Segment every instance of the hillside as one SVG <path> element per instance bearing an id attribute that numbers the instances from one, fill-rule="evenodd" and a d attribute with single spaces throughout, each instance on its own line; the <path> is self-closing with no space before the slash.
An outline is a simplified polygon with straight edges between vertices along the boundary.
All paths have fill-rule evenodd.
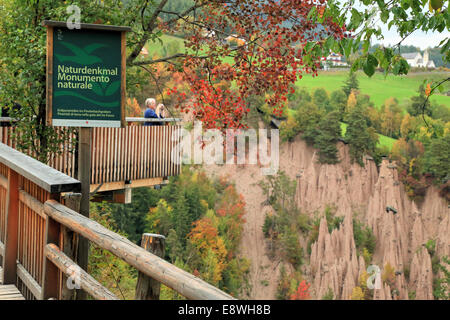
<path id="1" fill-rule="evenodd" d="M 303 278 L 312 284 L 311 289 L 312 298 L 321 299 L 330 287 L 338 299 L 349 299 L 368 265 L 358 247 L 358 238 L 354 236 L 355 221 L 368 226 L 376 239 L 376 247 L 369 263 L 378 265 L 383 273 L 383 290 L 369 291 L 372 299 L 389 299 L 393 296 L 400 299 L 433 299 L 433 281 L 440 273 L 434 273 L 438 259 L 450 255 L 450 230 L 449 207 L 434 187 L 430 187 L 421 206 L 409 199 L 399 178 L 395 165 L 384 159 L 379 169 L 372 160 L 365 160 L 365 167 L 350 163 L 347 145 L 339 144 L 340 163 L 335 165 L 323 165 L 316 163 L 316 151 L 298 137 L 293 142 L 282 144 L 280 152 L 280 169 L 296 182 L 295 201 L 302 213 L 307 213 L 310 217 L 321 216 L 317 239 L 311 246 L 311 254 L 306 254 L 301 270 Z M 280 271 L 283 264 L 290 273 L 295 269 L 281 258 L 272 259 L 268 256 L 267 245 L 263 231 L 265 215 L 275 210 L 266 203 L 266 198 L 257 183 L 264 178 L 257 166 L 207 166 L 207 172 L 211 175 L 225 175 L 236 182 L 237 191 L 243 194 L 247 204 L 246 209 L 244 230 L 240 248 L 240 254 L 251 259 L 250 278 L 252 289 L 249 299 L 272 299 L 276 298 Z M 324 209 L 331 205 L 336 208 L 336 217 L 342 217 L 342 223 L 330 233 L 323 215 Z M 303 252 L 307 251 L 307 235 L 300 233 L 299 239 Z M 397 209 L 397 214 L 385 211 L 388 206 Z M 433 243 L 433 250 L 425 248 Z"/>

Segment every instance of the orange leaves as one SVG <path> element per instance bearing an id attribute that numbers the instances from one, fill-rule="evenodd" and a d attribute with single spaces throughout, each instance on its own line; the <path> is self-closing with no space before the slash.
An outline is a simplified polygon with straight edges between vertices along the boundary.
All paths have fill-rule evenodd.
<path id="1" fill-rule="evenodd" d="M 185 112 L 191 112 L 206 128 L 229 129 L 245 128 L 244 119 L 250 108 L 246 103 L 248 97 L 268 94 L 267 102 L 278 116 L 282 115 L 289 89 L 301 76 L 302 72 L 317 74 L 317 69 L 320 64 L 321 50 L 310 50 L 306 52 L 296 49 L 297 43 L 302 46 L 331 37 L 341 39 L 347 35 L 344 27 L 335 23 L 328 17 L 319 22 L 308 16 L 312 8 L 316 7 L 321 17 L 325 16 L 326 1 L 311 2 L 302 0 L 268 1 L 234 0 L 227 5 L 220 1 L 209 1 L 202 9 L 202 27 L 197 29 L 193 27 L 192 34 L 184 42 L 188 52 L 196 53 L 184 58 L 182 77 L 189 85 L 191 94 L 188 98 L 176 95 L 175 105 Z M 217 30 L 216 34 L 223 32 L 222 37 L 231 40 L 222 42 L 218 37 L 209 37 L 203 30 Z M 221 26 L 227 26 L 223 31 Z"/>
<path id="2" fill-rule="evenodd" d="M 137 100 L 134 97 L 133 99 L 127 98 L 126 102 L 126 116 L 131 117 L 141 117 L 143 116 L 143 112 Z"/>
<path id="3" fill-rule="evenodd" d="M 431 93 L 431 85 L 432 84 L 428 83 L 425 90 L 425 95 L 428 97 Z"/>
<path id="4" fill-rule="evenodd" d="M 311 284 L 307 283 L 304 279 L 299 285 L 296 291 L 296 292 L 291 295 L 290 300 L 308 300 L 312 297 L 310 297 L 309 289 Z"/>

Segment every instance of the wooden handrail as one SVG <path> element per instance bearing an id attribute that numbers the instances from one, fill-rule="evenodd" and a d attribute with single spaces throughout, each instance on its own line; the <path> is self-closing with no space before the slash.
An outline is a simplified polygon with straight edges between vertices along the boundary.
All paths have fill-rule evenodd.
<path id="1" fill-rule="evenodd" d="M 125 118 L 126 122 L 180 122 L 183 120 L 179 118 L 168 118 L 158 119 L 154 118 L 134 117 L 127 117 Z M 15 122 L 19 121 L 18 119 L 10 117 L 0 117 L 0 122 L 7 122 L 7 123 L 11 122 Z"/>
<path id="2" fill-rule="evenodd" d="M 0 213 L 0 249 L 3 261 L 4 281 L 11 284 L 17 284 L 26 298 L 44 299 L 66 297 L 62 292 L 67 289 L 59 276 L 61 272 L 66 276 L 71 276 L 71 267 L 78 269 L 82 288 L 92 296 L 99 299 L 118 299 L 114 295 L 76 265 L 71 259 L 71 252 L 67 248 L 67 237 L 64 230 L 71 230 L 79 236 L 86 238 L 100 247 L 109 251 L 149 277 L 171 288 L 189 299 L 208 300 L 226 300 L 234 298 L 228 294 L 138 246 L 122 236 L 107 229 L 96 222 L 70 209 L 59 202 L 63 192 L 76 192 L 80 190 L 80 182 L 0 142 L 0 202 L 6 202 L 6 211 Z"/>
<path id="3" fill-rule="evenodd" d="M 22 176 L 26 178 L 50 193 L 70 192 L 68 191 L 78 192 L 81 187 L 81 183 L 77 180 L 70 177 L 14 149 L 0 142 L 0 163 L 2 163 Z"/>
<path id="4" fill-rule="evenodd" d="M 149 252 L 133 243 L 124 237 L 117 234 L 107 229 L 96 222 L 87 218 L 76 212 L 53 200 L 47 200 L 44 206 L 45 213 L 51 218 L 94 243 L 104 249 L 108 250 L 140 271 L 174 290 L 189 299 L 204 300 L 223 300 L 234 299 L 233 297 L 215 287 Z"/>
<path id="5" fill-rule="evenodd" d="M 86 272 L 82 269 L 73 261 L 66 255 L 54 244 L 47 244 L 45 248 L 45 254 L 48 259 L 60 270 L 68 277 L 74 277 L 75 282 L 79 281 L 79 286 L 94 298 L 100 300 L 121 300 L 103 286 Z"/>
<path id="6" fill-rule="evenodd" d="M 183 120 L 179 118 L 164 118 L 160 119 L 154 118 L 133 117 L 126 117 L 126 122 L 180 122 Z"/>

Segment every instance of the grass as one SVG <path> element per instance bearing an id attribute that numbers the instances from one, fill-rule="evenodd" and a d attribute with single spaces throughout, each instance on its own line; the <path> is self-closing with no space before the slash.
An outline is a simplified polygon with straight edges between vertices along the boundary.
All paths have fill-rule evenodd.
<path id="1" fill-rule="evenodd" d="M 416 95 L 419 85 L 426 79 L 429 81 L 433 79 L 436 80 L 450 76 L 450 72 L 415 73 L 411 73 L 406 76 L 400 76 L 388 75 L 385 79 L 383 73 L 377 73 L 370 78 L 361 72 L 358 72 L 358 80 L 361 93 L 369 95 L 373 104 L 378 108 L 383 104 L 385 100 L 391 97 L 397 98 L 400 104 L 405 104 L 410 97 Z M 320 71 L 318 77 L 313 77 L 309 74 L 303 76 L 303 78 L 297 81 L 296 85 L 300 87 L 304 87 L 308 89 L 325 88 L 330 93 L 335 90 L 342 88 L 348 76 L 348 71 Z M 433 94 L 430 100 L 450 107 L 450 97 L 448 96 Z M 450 91 L 450 83 L 447 83 L 445 89 Z"/>

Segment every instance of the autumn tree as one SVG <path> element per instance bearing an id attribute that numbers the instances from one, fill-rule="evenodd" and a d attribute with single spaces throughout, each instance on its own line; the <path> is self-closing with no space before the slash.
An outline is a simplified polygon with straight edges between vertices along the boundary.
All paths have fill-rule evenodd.
<path id="1" fill-rule="evenodd" d="M 290 300 L 309 300 L 311 297 L 309 291 L 311 284 L 307 283 L 304 279 L 299 285 L 296 290 L 296 292 L 291 295 Z"/>

